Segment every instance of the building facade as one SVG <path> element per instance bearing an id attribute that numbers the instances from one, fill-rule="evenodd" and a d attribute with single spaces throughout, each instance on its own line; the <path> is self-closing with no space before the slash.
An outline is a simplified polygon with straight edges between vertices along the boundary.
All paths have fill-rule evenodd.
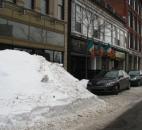
<path id="1" fill-rule="evenodd" d="M 64 64 L 65 68 L 67 67 L 67 37 L 68 32 L 67 28 L 68 2 L 68 0 L 0 0 L 0 49 L 13 49 L 24 50 L 32 54 L 37 54 L 42 55 L 47 59 L 50 61 Z"/>
<path id="2" fill-rule="evenodd" d="M 71 29 L 69 48 L 68 46 L 69 50 L 68 56 L 69 54 L 69 59 L 68 63 L 70 67 L 69 70 L 74 76 L 80 79 L 89 77 L 89 71 L 105 70 L 109 70 L 114 68 L 117 69 L 126 69 L 126 63 L 128 51 L 127 46 L 128 46 L 127 37 L 127 30 L 124 25 L 124 21 L 117 15 L 112 12 L 114 11 L 107 8 L 106 7 L 106 3 L 101 3 L 96 0 L 71 0 L 71 10 L 69 16 L 71 15 L 71 26 L 70 31 Z M 90 52 L 88 46 L 89 48 L 91 42 L 93 42 L 93 52 Z"/>
<path id="3" fill-rule="evenodd" d="M 120 15 L 124 18 L 126 22 L 126 26 L 128 30 L 128 37 L 129 44 L 128 49 L 129 47 L 128 66 L 128 70 L 135 69 L 142 69 L 142 0 L 110 0 L 106 0 L 111 6 L 111 7 L 115 9 L 119 15 Z"/>

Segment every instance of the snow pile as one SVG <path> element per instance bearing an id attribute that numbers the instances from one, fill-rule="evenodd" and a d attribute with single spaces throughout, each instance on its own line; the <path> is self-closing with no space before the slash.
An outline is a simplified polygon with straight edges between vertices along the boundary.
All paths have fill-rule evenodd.
<path id="1" fill-rule="evenodd" d="M 9 117 L 14 115 L 18 115 L 24 113 L 30 113 L 37 108 L 46 108 L 45 110 L 48 114 L 49 107 L 64 105 L 71 103 L 76 100 L 79 99 L 94 97 L 94 95 L 85 89 L 87 81 L 86 80 L 80 81 L 74 77 L 64 70 L 64 68 L 59 64 L 46 61 L 45 58 L 41 57 L 42 56 L 31 55 L 27 53 L 22 51 L 10 50 L 3 50 L 5 51 L 0 51 L 0 92 L 0 123 L 2 119 L 3 121 L 2 117 Z M 96 102 L 100 102 L 100 100 L 95 96 Z"/>

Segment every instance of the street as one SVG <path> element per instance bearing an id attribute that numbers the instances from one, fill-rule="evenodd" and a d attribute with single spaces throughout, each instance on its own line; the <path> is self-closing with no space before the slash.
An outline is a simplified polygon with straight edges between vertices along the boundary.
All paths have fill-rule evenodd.
<path id="1" fill-rule="evenodd" d="M 95 118 L 89 119 L 82 128 L 76 129 L 79 130 L 141 130 L 142 128 L 142 91 L 142 87 L 133 87 L 135 88 L 131 88 L 131 90 L 121 92 L 119 95 L 112 95 L 106 96 L 108 95 L 100 96 L 99 97 L 107 102 L 109 106 L 109 108 L 105 113 L 101 114 Z M 87 127 L 86 125 L 87 123 Z"/>
<path id="2" fill-rule="evenodd" d="M 42 130 L 46 129 L 51 130 L 141 130 L 142 128 L 142 87 L 133 87 L 129 90 L 128 90 L 121 92 L 117 95 L 101 95 L 98 97 L 102 99 L 106 102 L 106 107 L 101 109 L 101 108 L 96 112 L 95 104 L 93 102 L 89 102 L 86 104 L 79 104 L 78 109 L 76 108 L 70 110 L 70 113 L 66 113 L 61 115 L 56 118 L 52 118 L 48 121 L 48 125 L 47 127 L 43 127 Z"/>

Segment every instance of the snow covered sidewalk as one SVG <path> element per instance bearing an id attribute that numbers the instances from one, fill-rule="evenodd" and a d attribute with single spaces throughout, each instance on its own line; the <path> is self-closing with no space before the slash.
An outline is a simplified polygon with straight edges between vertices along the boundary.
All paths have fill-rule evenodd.
<path id="1" fill-rule="evenodd" d="M 53 63 L 46 61 L 42 56 L 31 55 L 27 53 L 22 51 L 10 50 L 4 50 L 0 52 L 0 61 L 1 59 L 0 66 L 0 129 L 10 130 L 8 129 L 17 130 L 34 129 L 45 125 L 42 124 L 47 124 L 47 121 L 54 117 L 56 118 L 66 114 L 70 112 L 75 112 L 86 107 L 87 104 L 94 104 L 95 106 L 96 112 L 100 110 L 105 107 L 105 102 L 101 100 L 96 96 L 92 94 L 86 90 L 86 86 L 87 80 L 80 81 L 65 71 L 61 64 Z"/>

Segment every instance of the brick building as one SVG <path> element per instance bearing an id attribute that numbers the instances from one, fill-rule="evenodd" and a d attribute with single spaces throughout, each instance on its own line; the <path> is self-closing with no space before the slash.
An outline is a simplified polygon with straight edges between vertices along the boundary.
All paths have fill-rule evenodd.
<path id="1" fill-rule="evenodd" d="M 142 68 L 142 0 L 105 0 L 108 4 L 109 2 L 110 7 L 115 9 L 116 12 L 125 19 L 126 23 L 126 26 L 128 30 L 128 39 L 129 47 L 128 45 L 129 50 L 128 63 L 128 69 L 137 69 Z"/>

